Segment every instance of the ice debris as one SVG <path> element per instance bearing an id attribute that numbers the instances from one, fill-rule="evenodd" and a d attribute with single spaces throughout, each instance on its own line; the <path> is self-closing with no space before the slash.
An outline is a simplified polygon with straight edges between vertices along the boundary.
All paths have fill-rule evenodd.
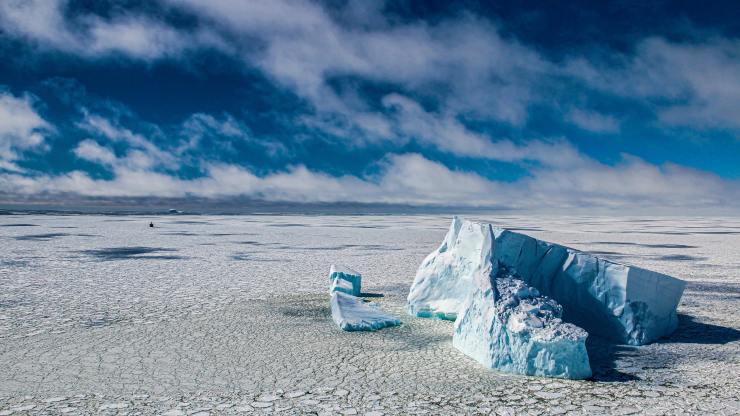
<path id="1" fill-rule="evenodd" d="M 488 273 L 478 273 L 473 280 L 473 288 L 463 305 L 455 322 L 453 341 L 454 347 L 489 368 L 517 374 L 575 379 L 583 379 L 592 376 L 585 344 L 588 334 L 582 328 L 561 321 L 562 309 L 554 300 L 540 295 L 537 289 L 528 286 L 522 281 L 507 274 L 492 281 Z"/>
<path id="2" fill-rule="evenodd" d="M 489 270 L 492 279 L 503 273 L 513 273 L 528 285 L 537 288 L 541 294 L 552 298 L 563 306 L 563 320 L 575 324 L 593 334 L 634 345 L 643 345 L 673 332 L 677 326 L 676 310 L 685 286 L 684 281 L 662 274 L 601 259 L 590 254 L 482 223 L 467 221 L 455 217 L 442 245 L 427 257 L 419 268 L 408 297 L 409 312 L 414 316 L 456 319 L 464 301 L 475 288 L 473 281 L 475 274 Z"/>
<path id="3" fill-rule="evenodd" d="M 363 299 L 338 291 L 332 293 L 330 302 L 332 317 L 335 322 L 342 330 L 349 331 L 372 331 L 387 327 L 400 325 L 400 321 L 396 318 L 381 311 L 376 307 L 372 307 L 364 303 Z"/>
<path id="4" fill-rule="evenodd" d="M 346 266 L 331 264 L 329 277 L 331 282 L 330 293 L 336 291 L 340 291 L 351 295 L 358 296 L 361 294 L 361 274 Z"/>

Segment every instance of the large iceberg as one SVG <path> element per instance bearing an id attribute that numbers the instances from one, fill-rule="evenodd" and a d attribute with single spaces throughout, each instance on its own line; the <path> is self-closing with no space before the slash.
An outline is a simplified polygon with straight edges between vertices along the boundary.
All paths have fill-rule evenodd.
<path id="1" fill-rule="evenodd" d="M 360 298 L 338 291 L 333 293 L 330 301 L 332 317 L 335 322 L 342 330 L 349 331 L 372 331 L 387 327 L 400 325 L 400 321 L 396 318 L 381 311 L 378 308 L 369 306 Z"/>
<path id="2" fill-rule="evenodd" d="M 361 292 L 361 274 L 346 266 L 331 264 L 329 277 L 331 282 L 330 289 L 330 294 L 336 291 L 341 291 L 356 296 L 360 296 Z"/>
<path id="3" fill-rule="evenodd" d="M 409 313 L 423 317 L 435 316 L 452 319 L 457 316 L 463 302 L 474 288 L 473 279 L 476 273 L 488 268 L 494 279 L 501 273 L 513 273 L 530 286 L 537 288 L 541 294 L 552 298 L 563 306 L 563 320 L 582 327 L 590 333 L 634 345 L 643 345 L 673 332 L 677 326 L 676 310 L 685 286 L 684 281 L 662 274 L 601 259 L 590 254 L 482 223 L 465 221 L 455 216 L 443 244 L 425 259 L 418 271 L 408 297 Z"/>
<path id="4" fill-rule="evenodd" d="M 507 275 L 491 280 L 489 273 L 479 273 L 474 280 L 473 289 L 464 303 L 455 322 L 453 346 L 487 367 L 501 371 L 518 374 L 576 379 L 589 378 L 591 374 L 585 343 L 588 334 L 582 328 L 561 321 L 562 308 L 555 301 L 541 295 L 537 289 L 527 286 L 523 281 Z"/>

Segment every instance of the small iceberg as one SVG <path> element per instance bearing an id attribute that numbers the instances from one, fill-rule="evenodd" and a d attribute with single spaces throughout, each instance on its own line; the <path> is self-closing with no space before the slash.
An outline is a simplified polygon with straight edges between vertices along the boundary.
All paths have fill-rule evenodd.
<path id="1" fill-rule="evenodd" d="M 489 368 L 505 372 L 525 375 L 575 379 L 584 379 L 592 376 L 585 343 L 588 333 L 575 325 L 561 322 L 562 307 L 553 300 L 540 295 L 537 289 L 527 286 L 523 281 L 512 276 L 507 276 L 491 279 L 488 272 L 476 276 L 473 289 L 460 311 L 454 327 L 453 346 L 462 352 Z"/>
<path id="2" fill-rule="evenodd" d="M 360 296 L 361 292 L 361 274 L 346 266 L 332 264 L 330 270 L 329 278 L 331 282 L 330 290 L 330 294 L 336 291 L 343 292 L 355 296 Z"/>
<path id="3" fill-rule="evenodd" d="M 373 331 L 387 327 L 396 326 L 400 325 L 400 320 L 379 310 L 378 308 L 369 306 L 360 298 L 338 291 L 334 291 L 330 301 L 332 317 L 334 321 L 342 330 L 349 331 Z"/>

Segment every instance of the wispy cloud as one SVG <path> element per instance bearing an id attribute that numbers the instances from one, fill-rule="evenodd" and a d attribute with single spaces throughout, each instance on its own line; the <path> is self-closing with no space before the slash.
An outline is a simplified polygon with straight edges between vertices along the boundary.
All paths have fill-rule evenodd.
<path id="1" fill-rule="evenodd" d="M 566 64 L 566 73 L 598 90 L 628 98 L 646 100 L 656 108 L 659 120 L 668 125 L 710 128 L 740 129 L 740 119 L 738 111 L 740 107 L 740 40 L 713 38 L 700 42 L 674 43 L 658 37 L 642 40 L 636 47 L 634 55 L 613 55 L 610 62 L 592 62 L 583 57 L 575 57 Z"/>
<path id="2" fill-rule="evenodd" d="M 101 179 L 78 167 L 62 174 L 23 170 L 17 162 L 47 144 L 46 136 L 56 128 L 41 116 L 34 96 L 0 91 L 0 190 L 9 194 L 74 194 L 92 196 L 248 197 L 282 201 L 325 202 L 345 201 L 538 208 L 555 207 L 698 207 L 737 206 L 738 182 L 670 163 L 657 165 L 632 156 L 594 158 L 559 134 L 528 137 L 526 128 L 537 110 L 562 124 L 603 140 L 622 133 L 624 112 L 596 103 L 615 100 L 649 114 L 643 124 L 694 129 L 740 131 L 740 45 L 737 40 L 718 37 L 679 42 L 656 37 L 638 40 L 627 52 L 576 50 L 557 59 L 505 32 L 492 20 L 465 12 L 433 20 L 398 19 L 383 15 L 382 2 L 349 1 L 330 11 L 324 3 L 300 0 L 211 1 L 167 0 L 152 3 L 155 13 L 116 7 L 101 15 L 77 9 L 67 0 L 0 1 L 0 26 L 3 36 L 21 40 L 39 53 L 60 52 L 91 62 L 129 60 L 150 65 L 166 59 L 185 64 L 199 52 L 216 51 L 237 62 L 240 70 L 258 72 L 273 87 L 301 102 L 288 117 L 293 125 L 284 142 L 259 134 L 234 111 L 210 114 L 198 110 L 166 127 L 81 104 L 78 118 L 70 122 L 74 141 L 69 154 L 107 170 L 111 179 Z M 312 167 L 309 160 L 290 160 L 291 146 L 300 147 L 301 141 L 322 140 L 346 149 L 370 147 L 384 158 L 350 174 L 337 169 L 331 174 Z M 282 158 L 282 164 L 257 167 L 229 159 L 248 145 L 264 159 Z M 524 172 L 505 181 L 467 164 L 504 163 Z M 176 24 L 166 17 L 173 12 L 188 24 Z M 507 136 L 500 131 L 521 132 Z"/>
<path id="3" fill-rule="evenodd" d="M 225 43 L 211 32 L 179 30 L 157 19 L 143 15 L 119 14 L 107 19 L 93 14 L 86 14 L 72 18 L 66 12 L 70 2 L 66 0 L 8 0 L 0 3 L 0 24 L 6 34 L 29 40 L 42 49 L 54 49 L 88 58 L 96 58 L 119 55 L 142 60 L 150 60 L 170 57 L 175 58 L 185 51 L 200 48 L 225 48 Z"/>
<path id="4" fill-rule="evenodd" d="M 45 135 L 53 130 L 51 126 L 35 109 L 33 97 L 27 94 L 19 97 L 0 90 L 0 170 L 19 171 L 24 170 L 15 163 L 20 157 L 19 153 L 31 149 L 43 149 L 45 144 Z"/>
<path id="5" fill-rule="evenodd" d="M 557 63 L 510 36 L 503 36 L 495 23 L 464 12 L 435 22 L 390 20 L 382 14 L 379 2 L 373 6 L 351 1 L 332 14 L 319 3 L 301 0 L 213 1 L 165 0 L 160 8 L 194 15 L 195 23 L 186 28 L 177 27 L 158 16 L 115 10 L 105 18 L 88 12 L 71 17 L 68 0 L 12 0 L 0 3 L 0 24 L 6 33 L 41 45 L 91 59 L 119 55 L 141 60 L 180 59 L 187 51 L 216 50 L 242 60 L 247 67 L 260 69 L 275 82 L 308 100 L 318 112 L 333 115 L 309 119 L 315 125 L 356 140 L 387 139 L 389 118 L 360 95 L 337 91 L 329 84 L 338 77 L 357 77 L 365 82 L 394 84 L 403 94 L 434 100 L 447 115 L 501 122 L 520 127 L 528 121 L 531 105 L 551 105 L 554 97 L 567 100 L 573 83 L 623 97 L 650 101 L 659 120 L 665 124 L 707 128 L 740 129 L 736 112 L 740 99 L 740 60 L 738 40 L 714 37 L 702 42 L 672 42 L 655 36 L 638 42 L 632 54 L 610 51 L 594 55 L 574 54 Z M 563 114 L 571 123 L 589 132 L 617 132 L 620 120 L 586 107 Z M 343 119 L 342 123 L 316 123 L 337 116 Z M 368 137 L 353 137 L 358 130 Z"/>
<path id="6" fill-rule="evenodd" d="M 570 122 L 583 129 L 591 132 L 600 133 L 614 133 L 619 132 L 620 128 L 619 121 L 614 117 L 591 111 L 586 111 L 578 109 L 574 109 L 567 113 L 567 118 Z"/>
<path id="7" fill-rule="evenodd" d="M 209 198 L 244 197 L 274 201 L 305 202 L 346 202 L 457 206 L 519 209 L 543 211 L 569 209 L 616 209 L 625 212 L 654 209 L 673 209 L 686 208 L 710 211 L 723 207 L 730 208 L 740 197 L 740 183 L 721 179 L 714 175 L 673 165 L 656 166 L 627 155 L 618 165 L 608 166 L 581 155 L 577 163 L 566 166 L 549 166 L 535 169 L 532 175 L 513 182 L 491 180 L 472 172 L 458 171 L 414 153 L 388 154 L 380 163 L 378 173 L 364 176 L 343 175 L 338 177 L 311 170 L 301 165 L 260 176 L 240 166 L 220 163 L 208 164 L 205 175 L 188 180 L 150 170 L 134 169 L 123 165 L 116 168 L 112 179 L 94 179 L 84 172 L 76 171 L 56 176 L 48 175 L 27 176 L 14 173 L 0 174 L 0 190 L 8 195 L 50 195 L 69 194 L 99 197 L 188 197 L 193 196 Z M 110 151 L 95 144 L 84 142 L 75 150 L 79 155 L 101 163 L 116 163 Z"/>

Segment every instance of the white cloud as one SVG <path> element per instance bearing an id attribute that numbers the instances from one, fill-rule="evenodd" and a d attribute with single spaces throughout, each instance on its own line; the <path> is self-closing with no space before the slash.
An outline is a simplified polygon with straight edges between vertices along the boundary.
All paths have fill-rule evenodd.
<path id="1" fill-rule="evenodd" d="M 566 65 L 565 72 L 594 88 L 631 99 L 647 100 L 656 108 L 659 119 L 666 124 L 702 128 L 715 128 L 740 129 L 740 50 L 740 40 L 721 39 L 709 39 L 703 42 L 677 43 L 658 38 L 650 38 L 637 43 L 634 56 L 615 56 L 609 64 L 589 61 L 584 58 L 573 58 Z"/>
<path id="2" fill-rule="evenodd" d="M 10 0 L 0 3 L 0 27 L 10 35 L 29 39 L 40 45 L 89 58 L 119 55 L 147 61 L 166 58 L 181 58 L 184 52 L 212 48 L 242 59 L 246 66 L 259 68 L 271 79 L 309 101 L 317 111 L 302 117 L 307 126 L 347 140 L 351 146 L 380 141 L 403 143 L 410 140 L 457 155 L 490 158 L 489 137 L 467 131 L 457 119 L 495 121 L 522 127 L 533 103 L 558 110 L 552 99 L 570 94 L 566 86 L 579 82 L 598 90 L 651 104 L 662 124 L 699 128 L 740 129 L 736 110 L 740 107 L 740 41 L 717 38 L 701 43 L 674 43 L 656 37 L 637 42 L 634 55 L 610 54 L 608 60 L 575 54 L 561 63 L 552 61 L 510 36 L 503 37 L 494 23 L 465 13 L 431 23 L 388 20 L 380 11 L 382 4 L 352 1 L 330 14 L 320 3 L 304 0 L 257 0 L 246 2 L 227 0 L 165 0 L 165 8 L 194 13 L 199 23 L 187 30 L 176 28 L 154 16 L 118 11 L 106 19 L 92 14 L 65 17 L 68 0 Z M 390 115 L 381 112 L 351 86 L 339 92 L 328 85 L 333 78 L 346 76 L 391 85 L 408 99 L 402 104 L 396 94 L 387 99 L 403 110 Z M 619 119 L 584 107 L 562 114 L 567 121 L 589 132 L 618 133 Z M 436 124 L 447 137 L 458 137 L 460 144 L 420 133 L 418 122 L 421 117 L 443 117 Z M 435 114 L 420 114 L 409 97 L 427 98 L 437 103 Z"/>
<path id="3" fill-rule="evenodd" d="M 566 119 L 581 129 L 597 133 L 617 133 L 620 129 L 619 121 L 614 117 L 595 112 L 578 109 L 573 109 L 566 115 Z"/>
<path id="4" fill-rule="evenodd" d="M 461 206 L 547 211 L 570 210 L 594 211 L 605 209 L 621 212 L 694 209 L 706 212 L 737 212 L 740 198 L 740 182 L 721 179 L 711 174 L 674 165 L 656 166 L 629 156 L 615 166 L 605 165 L 583 156 L 576 165 L 543 167 L 534 170 L 532 175 L 512 182 L 504 182 L 488 179 L 474 173 L 454 170 L 416 154 L 390 154 L 382 161 L 379 173 L 367 176 L 333 176 L 298 166 L 263 176 L 259 176 L 240 166 L 223 164 L 209 164 L 205 176 L 193 179 L 183 179 L 157 172 L 121 167 L 115 170 L 113 180 L 93 179 L 84 172 L 76 171 L 57 176 L 29 176 L 12 173 L 0 174 L 0 191 L 8 195 L 65 194 L 100 197 L 187 197 L 226 198 L 239 196 L 274 201 L 305 202 L 350 202 Z"/>
<path id="5" fill-rule="evenodd" d="M 179 166 L 179 160 L 173 153 L 162 149 L 140 134 L 118 125 L 114 121 L 96 114 L 92 114 L 84 110 L 84 118 L 76 125 L 87 132 L 113 142 L 125 142 L 128 146 L 127 154 L 123 157 L 116 158 L 114 162 L 105 162 L 116 166 L 124 166 L 130 169 L 145 170 L 160 167 L 174 169 Z"/>
<path id="6" fill-rule="evenodd" d="M 255 137 L 246 125 L 229 114 L 225 113 L 219 117 L 203 113 L 195 113 L 188 117 L 182 124 L 179 133 L 185 140 L 175 149 L 176 153 L 180 154 L 190 151 L 197 152 L 206 137 L 212 138 L 222 151 L 229 153 L 234 152 L 234 144 L 238 142 L 249 143 L 258 146 L 269 156 L 283 155 L 287 153 L 285 146 L 279 141 Z"/>
<path id="7" fill-rule="evenodd" d="M 6 34 L 21 38 L 27 39 L 41 47 L 59 50 L 89 58 L 95 58 L 118 55 L 144 60 L 150 60 L 171 57 L 178 58 L 184 51 L 202 48 L 228 49 L 227 45 L 215 32 L 196 29 L 186 31 L 176 29 L 159 20 L 144 16 L 122 14 L 113 16 L 109 19 L 90 14 L 81 15 L 69 20 L 65 15 L 70 0 L 9 0 L 0 2 L 0 26 Z"/>
<path id="8" fill-rule="evenodd" d="M 80 142 L 74 150 L 75 155 L 80 158 L 88 161 L 111 166 L 117 162 L 117 158 L 111 149 L 101 146 L 97 142 L 87 139 Z"/>
<path id="9" fill-rule="evenodd" d="M 9 93 L 0 90 L 0 169 L 16 171 L 22 170 L 14 162 L 21 157 L 19 153 L 30 149 L 44 148 L 45 136 L 53 129 L 34 108 L 33 99 L 28 95 L 17 97 Z"/>
<path id="10" fill-rule="evenodd" d="M 207 133 L 233 140 L 247 140 L 268 147 L 274 144 L 252 138 L 247 128 L 231 117 L 196 114 L 184 123 L 179 141 L 166 145 L 124 126 L 119 120 L 86 112 L 77 126 L 94 139 L 80 142 L 74 152 L 77 157 L 110 167 L 112 180 L 96 179 L 77 171 L 57 176 L 1 173 L 0 190 L 10 193 L 69 193 L 94 196 L 241 196 L 289 201 L 343 201 L 549 208 L 667 206 L 733 207 L 740 196 L 738 182 L 669 164 L 658 166 L 627 156 L 617 165 L 606 165 L 586 157 L 565 140 L 530 140 L 519 144 L 468 129 L 461 120 L 491 120 L 522 126 L 533 103 L 550 105 L 565 83 L 580 82 L 597 91 L 649 102 L 663 123 L 708 128 L 740 129 L 740 58 L 738 41 L 711 39 L 703 43 L 675 43 L 655 38 L 638 43 L 634 56 L 618 56 L 608 63 L 574 55 L 561 67 L 510 37 L 502 37 L 494 24 L 465 14 L 433 23 L 390 22 L 371 7 L 369 19 L 357 13 L 360 1 L 342 10 L 354 25 L 341 25 L 316 2 L 296 0 L 213 1 L 167 0 L 172 7 L 194 11 L 203 21 L 188 32 L 170 26 L 154 17 L 121 13 L 106 18 L 90 15 L 65 17 L 66 0 L 0 0 L 0 26 L 4 34 L 30 40 L 42 48 L 54 49 L 92 59 L 119 55 L 147 61 L 181 57 L 185 51 L 211 47 L 242 58 L 247 66 L 259 68 L 275 82 L 289 88 L 314 105 L 316 113 L 302 119 L 308 125 L 347 139 L 354 146 L 382 140 L 400 146 L 412 141 L 454 156 L 513 162 L 528 167 L 530 175 L 513 182 L 494 181 L 475 173 L 455 170 L 416 154 L 390 154 L 380 165 L 380 173 L 367 176 L 333 176 L 296 165 L 262 177 L 240 166 L 197 160 L 206 176 L 185 180 L 171 173 L 181 167 L 185 153 L 196 150 Z M 0 93 L 0 169 L 19 171 L 15 163 L 25 151 L 43 147 L 49 126 L 34 108 L 33 98 Z M 338 93 L 328 84 L 335 77 L 359 78 L 380 83 L 400 92 L 386 94 L 377 109 L 351 85 Z M 582 107 L 565 113 L 566 121 L 593 132 L 618 132 L 620 120 Z M 110 150 L 125 142 L 125 153 Z"/>

